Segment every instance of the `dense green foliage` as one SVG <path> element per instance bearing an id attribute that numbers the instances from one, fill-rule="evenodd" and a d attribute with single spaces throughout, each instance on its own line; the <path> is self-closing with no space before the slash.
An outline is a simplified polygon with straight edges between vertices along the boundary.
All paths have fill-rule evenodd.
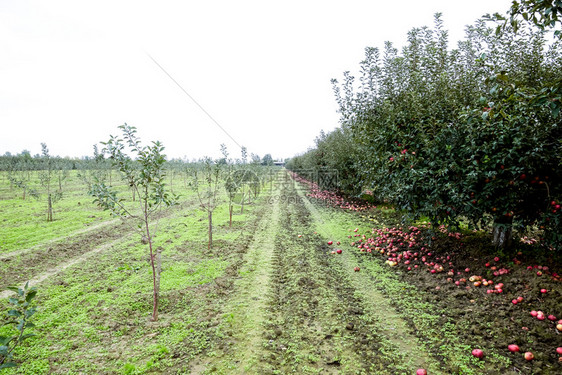
<path id="1" fill-rule="evenodd" d="M 360 64 L 359 86 L 350 72 L 345 72 L 343 83 L 333 80 L 334 89 L 341 113 L 341 128 L 318 138 L 316 148 L 292 159 L 288 165 L 290 169 L 321 170 L 325 168 L 336 168 L 341 176 L 337 188 L 354 196 L 365 190 L 371 190 L 377 199 L 395 204 L 412 218 L 426 216 L 435 224 L 457 224 L 466 218 L 476 227 L 490 224 L 508 231 L 513 227 L 521 229 L 537 226 L 544 230 L 550 245 L 559 246 L 561 242 L 562 216 L 559 204 L 562 199 L 562 132 L 560 111 L 562 91 L 562 41 L 546 42 L 544 31 L 521 24 L 517 34 L 511 27 L 498 34 L 482 20 L 467 28 L 467 37 L 454 49 L 449 51 L 447 34 L 438 13 L 433 31 L 427 27 L 410 30 L 408 42 L 400 54 L 388 41 L 382 53 L 376 48 L 366 48 L 365 58 Z"/>

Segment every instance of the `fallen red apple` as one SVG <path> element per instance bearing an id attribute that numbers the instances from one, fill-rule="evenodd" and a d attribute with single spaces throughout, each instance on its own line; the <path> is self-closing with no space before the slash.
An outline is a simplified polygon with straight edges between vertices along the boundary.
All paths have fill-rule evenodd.
<path id="1" fill-rule="evenodd" d="M 510 344 L 512 345 L 508 345 L 508 350 L 511 352 L 519 352 L 520 350 L 519 346 L 515 344 Z"/>
<path id="2" fill-rule="evenodd" d="M 416 375 L 427 375 L 427 371 L 424 369 L 419 369 L 416 371 Z"/>
<path id="3" fill-rule="evenodd" d="M 556 352 L 557 354 L 562 355 L 562 347 L 558 347 L 557 349 L 556 347 Z"/>
<path id="4" fill-rule="evenodd" d="M 475 357 L 480 359 L 483 358 L 484 354 L 484 352 L 480 349 L 473 349 L 472 351 L 472 355 Z"/>
<path id="5" fill-rule="evenodd" d="M 546 289 L 541 289 L 540 292 L 544 294 L 548 292 L 548 290 Z"/>
<path id="6" fill-rule="evenodd" d="M 546 319 L 545 318 L 544 314 L 539 312 L 536 317 L 537 319 L 542 321 L 542 320 Z"/>
<path id="7" fill-rule="evenodd" d="M 333 244 L 333 241 L 327 241 L 329 242 L 326 244 L 331 245 Z"/>
<path id="8" fill-rule="evenodd" d="M 341 254 L 342 253 L 342 249 L 338 249 L 336 250 L 337 254 Z"/>
<path id="9" fill-rule="evenodd" d="M 530 361 L 534 359 L 534 356 L 532 352 L 528 352 L 524 353 L 524 356 L 525 360 Z"/>
<path id="10" fill-rule="evenodd" d="M 355 272 L 359 272 L 360 271 L 360 267 L 355 267 L 354 270 Z"/>
<path id="11" fill-rule="evenodd" d="M 557 324 L 556 327 L 557 330 L 561 332 L 562 332 L 562 324 Z"/>
<path id="12" fill-rule="evenodd" d="M 553 315 L 548 315 L 548 316 L 547 318 L 552 321 L 555 321 L 556 319 L 557 318 Z"/>
<path id="13" fill-rule="evenodd" d="M 534 317 L 537 317 L 538 313 L 538 312 L 534 310 L 530 312 L 530 315 Z"/>

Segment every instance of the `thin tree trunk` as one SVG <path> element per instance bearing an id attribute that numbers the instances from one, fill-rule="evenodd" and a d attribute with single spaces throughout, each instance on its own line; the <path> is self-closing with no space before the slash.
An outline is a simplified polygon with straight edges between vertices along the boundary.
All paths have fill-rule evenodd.
<path id="1" fill-rule="evenodd" d="M 495 246 L 502 248 L 507 248 L 511 246 L 512 242 L 512 218 L 507 218 L 502 220 L 495 220 L 493 227 L 493 239 L 492 241 Z"/>
<path id="2" fill-rule="evenodd" d="M 233 227 L 232 226 L 232 220 L 233 212 L 233 208 L 232 204 L 229 204 L 229 214 L 230 218 L 229 223 L 229 228 Z"/>
<path id="3" fill-rule="evenodd" d="M 173 194 L 173 182 L 174 172 L 172 171 L 170 178 L 170 190 Z"/>
<path id="4" fill-rule="evenodd" d="M 156 270 L 155 291 L 153 313 L 153 319 L 154 321 L 158 319 L 159 294 L 161 274 L 162 270 L 162 258 L 161 254 L 163 249 L 160 246 L 156 251 Z"/>
<path id="5" fill-rule="evenodd" d="M 159 275 L 157 281 L 157 275 L 156 262 L 155 257 L 156 259 L 156 254 L 154 254 L 152 244 L 152 240 L 149 229 L 148 221 L 146 218 L 146 212 L 145 215 L 145 224 L 146 234 L 148 241 L 150 253 L 150 259 L 153 275 L 153 311 L 151 321 L 158 321 L 158 313 L 159 291 Z"/>
<path id="6" fill-rule="evenodd" d="M 241 213 L 243 213 L 245 197 L 245 186 L 246 185 L 242 184 L 242 194 L 241 209 Z"/>
<path id="7" fill-rule="evenodd" d="M 51 194 L 50 192 L 48 195 L 48 204 L 47 221 L 49 222 L 53 221 L 52 203 L 52 199 Z"/>
<path id="8" fill-rule="evenodd" d="M 209 223 L 208 234 L 209 237 L 208 248 L 210 251 L 212 244 L 212 211 L 209 210 L 208 213 L 208 219 Z"/>

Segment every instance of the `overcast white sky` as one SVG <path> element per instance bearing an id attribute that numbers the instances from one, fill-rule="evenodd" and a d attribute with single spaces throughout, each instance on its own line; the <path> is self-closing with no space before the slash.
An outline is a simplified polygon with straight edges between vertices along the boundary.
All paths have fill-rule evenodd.
<path id="1" fill-rule="evenodd" d="M 269 152 L 275 158 L 292 156 L 309 148 L 322 128 L 328 132 L 338 126 L 338 114 L 330 83 L 330 78 L 340 78 L 345 70 L 357 71 L 365 46 L 381 47 L 387 39 L 399 46 L 403 44 L 409 29 L 425 25 L 432 26 L 434 12 L 442 12 L 452 48 L 464 35 L 464 26 L 472 23 L 483 14 L 508 11 L 511 0 L 422 0 L 384 1 L 377 0 L 315 1 L 310 0 L 256 1 L 237 0 L 177 1 L 48 1 L 0 0 L 0 153 L 18 153 L 25 149 L 35 154 L 40 152 L 40 142 L 46 142 L 53 156 L 83 156 L 92 154 L 92 145 L 118 133 L 117 126 L 125 122 L 137 127 L 142 141 L 161 140 L 169 157 L 218 156 L 220 143 L 227 144 L 232 157 L 240 157 L 240 149 L 147 57 L 148 52 L 241 145 L 261 156 Z"/>

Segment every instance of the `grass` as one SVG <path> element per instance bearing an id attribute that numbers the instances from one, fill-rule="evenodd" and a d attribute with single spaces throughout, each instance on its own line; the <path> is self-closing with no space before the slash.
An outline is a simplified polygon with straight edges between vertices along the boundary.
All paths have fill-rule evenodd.
<path id="1" fill-rule="evenodd" d="M 289 184 L 280 191 L 271 191 L 270 185 L 251 206 L 246 204 L 243 215 L 236 209 L 231 228 L 226 198 L 214 213 L 214 246 L 207 250 L 207 217 L 189 191 L 182 191 L 184 203 L 168 210 L 158 222 L 154 245 L 164 248 L 159 321 L 151 323 L 152 291 L 152 272 L 147 259 L 148 249 L 132 231 L 120 236 L 112 247 L 49 278 L 39 286 L 39 312 L 34 316 L 37 335 L 16 351 L 21 364 L 17 370 L 7 370 L 5 374 L 144 374 L 159 373 L 182 374 L 229 374 L 243 372 L 261 374 L 309 374 L 330 373 L 353 374 L 413 374 L 418 367 L 426 367 L 431 374 L 469 374 L 496 373 L 511 366 L 510 359 L 497 350 L 486 350 L 486 361 L 478 361 L 470 355 L 471 347 L 463 334 L 473 328 L 474 318 L 454 319 L 431 292 L 410 281 L 396 268 L 390 268 L 379 258 L 362 253 L 352 246 L 356 234 L 370 236 L 373 227 L 380 227 L 391 221 L 394 213 L 388 209 L 357 213 L 336 209 L 309 202 Z M 18 196 L 3 200 L 6 215 L 13 218 L 15 232 L 41 222 L 40 217 L 17 221 Z M 44 232 L 38 224 L 37 254 L 60 235 Z M 68 237 L 76 237 L 84 221 L 69 228 Z M 493 333 L 499 330 L 491 320 L 483 329 Z M 337 247 L 343 249 L 343 255 L 330 254 Z M 360 273 L 352 271 L 355 266 L 361 267 Z M 0 196 L 7 198 L 6 192 L 0 189 Z M 11 239 L 12 249 L 19 249 Z"/>

